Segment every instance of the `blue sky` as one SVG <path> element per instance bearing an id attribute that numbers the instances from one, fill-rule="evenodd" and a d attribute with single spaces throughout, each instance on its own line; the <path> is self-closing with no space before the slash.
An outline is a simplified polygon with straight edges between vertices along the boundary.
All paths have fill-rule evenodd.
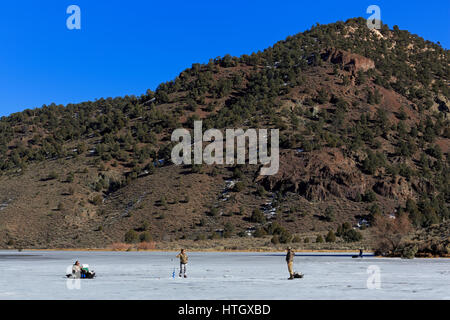
<path id="1" fill-rule="evenodd" d="M 324 24 L 359 16 L 367 17 L 366 8 L 373 3 L 381 7 L 381 19 L 391 27 L 396 24 L 400 27 L 434 42 L 439 41 L 446 48 L 450 48 L 450 1 L 366 1 L 362 0 L 348 1 L 303 1 L 299 0 L 279 1 L 254 0 L 200 1 L 144 1 L 94 0 L 17 1 L 2 1 L 0 8 L 0 116 L 50 103 L 64 104 L 131 94 L 140 95 L 148 89 L 155 89 L 159 83 L 173 79 L 178 73 L 196 62 L 204 63 L 210 59 L 228 54 L 239 56 L 263 49 L 288 36 L 308 29 L 317 22 Z M 81 7 L 81 30 L 68 30 L 66 26 L 66 9 L 71 3 Z"/>

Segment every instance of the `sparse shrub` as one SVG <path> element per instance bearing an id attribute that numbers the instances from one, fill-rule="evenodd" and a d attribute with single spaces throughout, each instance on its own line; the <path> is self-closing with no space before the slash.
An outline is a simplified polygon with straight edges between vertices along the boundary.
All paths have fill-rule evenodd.
<path id="1" fill-rule="evenodd" d="M 67 194 L 72 195 L 76 192 L 75 191 L 73 187 L 71 186 L 70 186 L 67 191 Z"/>
<path id="2" fill-rule="evenodd" d="M 99 181 L 95 184 L 94 189 L 95 191 L 100 192 L 103 188 L 103 186 L 101 182 Z"/>
<path id="3" fill-rule="evenodd" d="M 330 222 L 335 220 L 334 208 L 331 206 L 330 206 L 326 208 L 325 213 L 325 217 L 326 221 Z"/>
<path id="4" fill-rule="evenodd" d="M 336 237 L 333 231 L 330 230 L 327 235 L 325 239 L 326 242 L 329 243 L 334 242 L 336 241 Z"/>
<path id="5" fill-rule="evenodd" d="M 99 195 L 96 195 L 91 201 L 92 204 L 97 205 L 101 205 L 103 201 L 103 197 Z"/>
<path id="6" fill-rule="evenodd" d="M 208 237 L 212 240 L 220 239 L 221 238 L 220 234 L 216 232 L 212 232 L 210 236 Z"/>
<path id="7" fill-rule="evenodd" d="M 224 231 L 223 234 L 224 238 L 230 238 L 232 235 L 234 231 L 234 226 L 229 222 L 227 222 L 224 227 Z"/>
<path id="8" fill-rule="evenodd" d="M 244 231 L 239 231 L 237 234 L 237 236 L 242 238 L 243 237 L 247 237 L 247 233 Z"/>
<path id="9" fill-rule="evenodd" d="M 54 171 L 51 171 L 48 176 L 47 179 L 48 180 L 53 180 L 58 179 L 59 175 Z"/>
<path id="10" fill-rule="evenodd" d="M 351 227 L 350 223 L 346 222 L 339 226 L 338 227 L 336 232 L 336 236 L 342 237 L 345 233 L 346 232 L 351 229 Z"/>
<path id="11" fill-rule="evenodd" d="M 262 197 L 263 196 L 266 194 L 266 191 L 263 186 L 259 185 L 258 184 L 257 190 L 257 194 Z"/>
<path id="12" fill-rule="evenodd" d="M 292 236 L 287 230 L 283 229 L 279 236 L 279 242 L 284 244 L 285 243 L 289 243 L 291 241 L 292 237 Z"/>
<path id="13" fill-rule="evenodd" d="M 316 243 L 323 243 L 324 241 L 323 237 L 320 235 L 319 234 L 316 238 Z"/>
<path id="14" fill-rule="evenodd" d="M 139 241 L 142 242 L 149 242 L 153 241 L 153 239 L 150 233 L 146 231 L 146 232 L 141 233 L 139 236 Z"/>
<path id="15" fill-rule="evenodd" d="M 401 106 L 401 107 L 398 114 L 397 113 L 397 118 L 400 120 L 405 120 L 407 119 L 407 115 L 405 111 L 403 106 Z"/>
<path id="16" fill-rule="evenodd" d="M 343 234 L 342 238 L 347 242 L 357 242 L 361 240 L 362 240 L 362 235 L 360 232 L 353 229 L 350 229 Z"/>
<path id="17" fill-rule="evenodd" d="M 362 168 L 365 173 L 373 175 L 377 169 L 378 168 L 383 166 L 386 164 L 386 160 L 384 154 L 379 152 L 373 153 L 373 152 L 369 150 L 366 158 L 362 163 Z"/>
<path id="18" fill-rule="evenodd" d="M 265 228 L 257 228 L 254 233 L 253 235 L 258 238 L 263 237 L 268 234 L 267 233 L 264 229 Z"/>
<path id="19" fill-rule="evenodd" d="M 198 234 L 195 239 L 195 241 L 202 241 L 207 239 L 206 235 L 204 234 Z"/>
<path id="20" fill-rule="evenodd" d="M 267 228 L 267 232 L 272 235 L 278 234 L 277 235 L 281 234 L 282 231 L 283 233 L 284 228 L 276 222 L 269 224 Z"/>
<path id="21" fill-rule="evenodd" d="M 239 167 L 235 167 L 233 171 L 233 178 L 236 179 L 242 179 L 242 178 L 244 175 L 242 171 L 241 171 Z"/>
<path id="22" fill-rule="evenodd" d="M 376 200 L 376 196 L 374 192 L 375 191 L 368 189 L 370 190 L 367 190 L 364 196 L 364 200 L 367 202 L 372 202 Z"/>
<path id="23" fill-rule="evenodd" d="M 140 228 L 140 230 L 145 231 L 149 230 L 150 226 L 148 222 L 147 221 L 143 221 L 145 222 L 142 222 L 142 224 Z"/>
<path id="24" fill-rule="evenodd" d="M 234 187 L 233 190 L 236 192 L 242 192 L 240 191 L 244 190 L 245 186 L 243 182 L 237 182 Z"/>
<path id="25" fill-rule="evenodd" d="M 404 247 L 401 252 L 401 257 L 407 259 L 413 259 L 417 253 L 418 251 L 418 246 L 415 244 L 409 244 Z"/>
<path id="26" fill-rule="evenodd" d="M 253 222 L 260 223 L 264 223 L 265 221 L 265 217 L 263 212 L 258 208 L 257 208 L 253 210 L 250 220 Z"/>
<path id="27" fill-rule="evenodd" d="M 271 243 L 276 245 L 277 244 L 281 243 L 280 242 L 279 237 L 278 235 L 274 235 L 271 240 Z"/>
<path id="28" fill-rule="evenodd" d="M 66 178 L 66 182 L 68 183 L 72 183 L 74 180 L 74 175 L 72 172 L 68 174 Z"/>
<path id="29" fill-rule="evenodd" d="M 218 209 L 216 207 L 212 207 L 210 210 L 209 214 L 214 217 L 218 215 Z"/>
<path id="30" fill-rule="evenodd" d="M 370 218 L 373 222 L 373 220 L 377 215 L 381 215 L 382 213 L 381 209 L 378 205 L 377 203 L 373 203 L 368 209 L 370 213 Z"/>
<path id="31" fill-rule="evenodd" d="M 216 177 L 219 173 L 220 175 L 220 172 L 218 168 L 216 167 L 214 167 L 211 172 L 210 175 L 214 177 Z"/>
<path id="32" fill-rule="evenodd" d="M 129 244 L 138 242 L 138 237 L 139 239 L 137 232 L 132 229 L 125 233 L 124 239 L 125 243 L 127 243 Z"/>

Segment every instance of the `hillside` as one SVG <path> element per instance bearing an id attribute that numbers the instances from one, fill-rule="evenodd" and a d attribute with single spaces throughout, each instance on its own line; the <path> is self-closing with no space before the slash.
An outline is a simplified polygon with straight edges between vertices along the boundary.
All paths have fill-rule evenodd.
<path id="1" fill-rule="evenodd" d="M 406 213 L 418 233 L 449 220 L 449 168 L 450 130 L 448 115 L 450 106 L 449 75 L 450 51 L 408 32 L 383 25 L 381 31 L 367 29 L 365 19 L 359 18 L 327 25 L 318 25 L 307 31 L 288 38 L 261 52 L 234 57 L 228 55 L 211 60 L 206 64 L 194 64 L 172 81 L 161 84 L 155 92 L 148 90 L 144 95 L 102 99 L 64 106 L 52 104 L 0 118 L 0 247 L 104 247 L 116 242 L 191 240 L 275 235 L 280 242 L 315 240 L 316 235 L 326 236 L 330 230 L 336 231 L 346 223 L 361 229 L 365 240 L 371 237 L 371 225 L 376 216 L 396 216 Z M 254 165 L 224 166 L 176 166 L 170 163 L 171 133 L 176 128 L 192 128 L 193 121 L 203 119 L 203 128 L 280 128 L 280 170 L 275 176 L 258 176 L 259 167 Z M 343 243 L 359 240 L 358 233 L 345 236 L 342 232 L 336 241 Z"/>

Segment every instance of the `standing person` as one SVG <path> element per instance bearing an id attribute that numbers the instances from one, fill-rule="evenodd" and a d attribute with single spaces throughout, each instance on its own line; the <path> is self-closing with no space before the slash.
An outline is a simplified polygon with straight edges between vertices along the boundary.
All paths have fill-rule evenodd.
<path id="1" fill-rule="evenodd" d="M 186 270 L 186 266 L 188 262 L 188 257 L 186 253 L 185 254 L 185 249 L 181 249 L 180 253 L 176 256 L 176 257 L 180 259 L 180 270 L 179 277 L 181 277 L 183 273 L 185 279 L 186 277 L 187 279 Z"/>
<path id="2" fill-rule="evenodd" d="M 288 247 L 287 250 L 286 261 L 288 268 L 289 273 L 290 275 L 289 280 L 294 279 L 293 262 L 293 261 L 295 254 L 294 250 L 290 247 Z"/>

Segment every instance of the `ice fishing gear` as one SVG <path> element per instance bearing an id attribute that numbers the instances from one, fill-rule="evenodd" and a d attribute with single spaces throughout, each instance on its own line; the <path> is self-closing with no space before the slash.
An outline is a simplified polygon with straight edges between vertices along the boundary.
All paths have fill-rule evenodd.
<path id="1" fill-rule="evenodd" d="M 74 272 L 76 271 L 72 269 L 72 273 L 70 274 L 66 274 L 67 279 L 68 278 L 77 279 L 92 279 L 94 278 L 96 274 L 95 274 L 94 270 L 90 270 L 88 264 L 82 264 L 79 272 Z"/>
<path id="2" fill-rule="evenodd" d="M 299 278 L 303 278 L 304 276 L 304 274 L 295 272 L 292 276 L 287 279 L 290 280 L 297 279 Z"/>

